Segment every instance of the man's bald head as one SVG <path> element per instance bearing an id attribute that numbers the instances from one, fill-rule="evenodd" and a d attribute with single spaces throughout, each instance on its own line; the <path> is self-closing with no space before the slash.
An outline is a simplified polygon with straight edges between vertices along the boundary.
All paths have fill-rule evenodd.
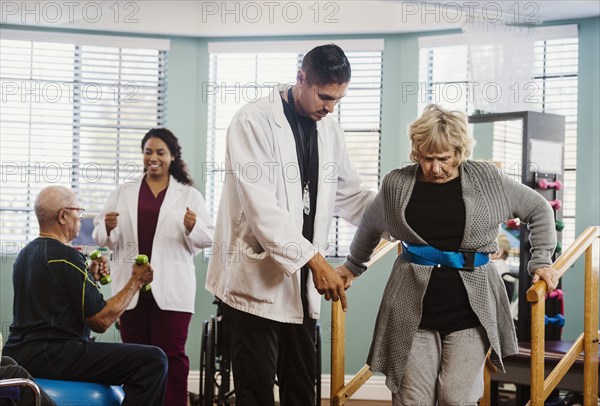
<path id="1" fill-rule="evenodd" d="M 60 209 L 67 207 L 75 207 L 77 204 L 77 197 L 71 189 L 61 186 L 50 186 L 41 190 L 36 199 L 35 204 L 35 211 L 38 222 L 41 228 L 49 226 L 53 224 L 57 221 L 57 214 Z"/>

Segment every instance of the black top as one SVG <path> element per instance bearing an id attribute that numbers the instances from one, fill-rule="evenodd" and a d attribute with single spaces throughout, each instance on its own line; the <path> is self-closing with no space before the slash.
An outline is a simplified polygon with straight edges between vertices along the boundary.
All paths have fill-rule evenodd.
<path id="1" fill-rule="evenodd" d="M 310 199 L 310 214 L 304 214 L 303 229 L 303 236 L 312 242 L 314 231 L 314 221 L 316 212 L 319 160 L 316 122 L 309 118 L 298 114 L 295 109 L 291 87 L 288 92 L 288 104 L 283 100 L 284 113 L 291 127 L 295 139 L 297 156 L 299 165 L 299 170 L 302 181 L 302 190 L 308 184 Z"/>
<path id="2" fill-rule="evenodd" d="M 55 239 L 40 237 L 31 242 L 19 253 L 14 264 L 13 271 L 14 300 L 13 305 L 13 321 L 6 347 L 38 340 L 46 341 L 66 339 L 89 340 L 90 330 L 84 320 L 94 315 L 103 309 L 106 304 L 98 286 L 94 281 L 86 266 L 85 257 L 79 252 Z"/>
<path id="3" fill-rule="evenodd" d="M 417 181 L 406 209 L 405 216 L 410 227 L 430 245 L 438 249 L 446 251 L 458 251 L 463 238 L 465 222 L 465 209 L 462 193 L 460 177 L 441 184 Z M 433 269 L 423 301 L 423 309 L 420 328 L 424 328 L 447 332 L 457 331 L 478 326 L 479 322 L 469 303 L 467 292 L 459 274 L 459 270 L 443 267 Z"/>
<path id="4" fill-rule="evenodd" d="M 314 230 L 314 223 L 316 212 L 319 167 L 318 144 L 316 122 L 309 118 L 298 114 L 295 109 L 292 88 L 288 89 L 288 102 L 282 99 L 284 113 L 289 123 L 294 135 L 301 179 L 301 187 L 303 193 L 305 186 L 309 189 L 310 207 L 309 214 L 304 213 L 302 234 L 308 241 L 313 242 Z M 306 283 L 308 276 L 308 269 L 305 265 L 302 269 L 301 295 L 305 312 L 307 308 Z"/>

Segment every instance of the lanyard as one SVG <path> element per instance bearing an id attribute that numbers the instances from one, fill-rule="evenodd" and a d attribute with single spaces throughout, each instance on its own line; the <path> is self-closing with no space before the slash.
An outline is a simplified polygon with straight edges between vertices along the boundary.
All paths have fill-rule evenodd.
<path id="1" fill-rule="evenodd" d="M 310 192 L 309 187 L 311 152 L 311 140 L 312 138 L 310 133 L 306 134 L 300 122 L 300 118 L 296 112 L 293 95 L 292 88 L 288 89 L 288 103 L 293 114 L 292 115 L 295 122 L 298 134 L 299 148 L 297 147 L 298 154 L 300 158 L 299 160 L 300 172 L 302 180 L 303 200 L 303 211 L 305 215 L 310 215 Z"/>

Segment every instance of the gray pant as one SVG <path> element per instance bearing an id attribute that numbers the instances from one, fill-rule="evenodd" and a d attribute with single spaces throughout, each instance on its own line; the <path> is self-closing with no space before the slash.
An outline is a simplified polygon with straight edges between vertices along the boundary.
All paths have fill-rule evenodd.
<path id="1" fill-rule="evenodd" d="M 480 326 L 475 328 L 467 329 L 446 334 L 433 330 L 419 329 L 414 338 L 404 374 L 398 392 L 393 394 L 393 406 L 435 406 L 436 402 L 440 406 L 476 405 L 483 394 L 483 374 L 487 349 L 489 345 L 484 328 Z"/>

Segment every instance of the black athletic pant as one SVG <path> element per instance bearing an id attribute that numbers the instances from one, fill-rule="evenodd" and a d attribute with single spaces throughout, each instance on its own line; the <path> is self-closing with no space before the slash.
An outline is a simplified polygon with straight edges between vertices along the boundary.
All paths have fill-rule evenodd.
<path id="1" fill-rule="evenodd" d="M 230 346 L 236 401 L 236 406 L 274 406 L 273 390 L 276 376 L 279 386 L 280 401 L 282 406 L 311 406 L 315 404 L 316 357 L 316 320 L 310 318 L 305 315 L 303 324 L 281 323 L 240 311 L 223 304 L 223 320 Z"/>
<path id="2" fill-rule="evenodd" d="M 167 367 L 168 363 L 165 353 L 157 347 L 144 345 L 111 343 L 71 340 L 62 340 L 53 342 L 31 342 L 20 345 L 18 349 L 6 345 L 3 350 L 5 355 L 11 356 L 33 376 L 37 378 L 93 382 L 111 385 L 123 385 L 125 396 L 122 406 L 163 405 L 165 399 Z"/>

